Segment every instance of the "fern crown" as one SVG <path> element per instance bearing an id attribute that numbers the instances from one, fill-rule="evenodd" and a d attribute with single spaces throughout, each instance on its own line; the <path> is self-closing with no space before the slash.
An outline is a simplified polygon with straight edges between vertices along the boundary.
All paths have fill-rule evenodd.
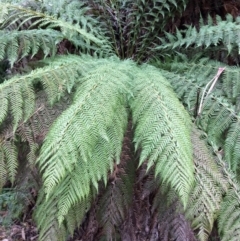
<path id="1" fill-rule="evenodd" d="M 185 16 L 191 10 L 194 1 L 156 0 L 79 1 L 75 0 L 45 1 L 3 0 L 0 4 L 0 188 L 3 194 L 10 184 L 14 190 L 31 182 L 37 192 L 37 199 L 33 216 L 39 231 L 39 240 L 66 240 L 75 235 L 75 229 L 80 226 L 84 237 L 90 240 L 140 240 L 141 231 L 150 240 L 176 240 L 207 241 L 216 229 L 221 240 L 239 240 L 240 175 L 240 116 L 240 69 L 231 65 L 239 65 L 239 18 L 228 13 L 223 16 L 194 14 L 198 21 L 188 25 Z M 147 208 L 143 218 L 142 207 Z M 137 231 L 128 230 L 135 225 Z"/>

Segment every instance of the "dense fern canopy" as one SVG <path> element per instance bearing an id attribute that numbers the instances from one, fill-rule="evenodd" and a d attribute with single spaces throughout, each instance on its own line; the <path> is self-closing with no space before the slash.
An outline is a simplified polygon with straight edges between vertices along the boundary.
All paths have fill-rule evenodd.
<path id="1" fill-rule="evenodd" d="M 240 241 L 240 71 L 239 67 L 240 31 L 240 5 L 223 0 L 219 1 L 211 0 L 209 6 L 205 1 L 183 0 L 150 1 L 138 0 L 95 1 L 63 0 L 2 0 L 0 6 L 0 209 L 11 220 L 21 219 L 21 215 L 31 207 L 35 210 L 31 214 L 37 227 L 39 241 L 52 240 L 151 240 L 202 241 L 213 240 Z M 14 197 L 12 203 L 4 204 L 9 197 Z M 16 213 L 13 205 L 23 207 Z M 187 22 L 186 16 L 192 17 L 195 21 Z M 0 218 L 0 225 L 4 225 L 4 219 Z M 233 10 L 229 12 L 229 3 Z M 31 200 L 31 205 L 25 200 Z"/>

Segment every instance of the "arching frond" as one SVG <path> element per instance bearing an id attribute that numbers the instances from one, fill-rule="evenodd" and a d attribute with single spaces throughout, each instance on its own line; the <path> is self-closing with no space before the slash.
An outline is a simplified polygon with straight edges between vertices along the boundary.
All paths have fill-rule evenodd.
<path id="1" fill-rule="evenodd" d="M 222 167 L 223 172 L 226 177 L 228 182 L 229 188 L 225 196 L 221 205 L 220 213 L 218 219 L 218 231 L 220 235 L 222 241 L 235 241 L 239 240 L 240 236 L 240 228 L 239 230 L 240 222 L 240 188 L 239 184 L 236 180 L 234 175 L 231 170 L 227 167 L 226 163 L 219 156 L 218 161 L 219 163 Z"/>
<path id="2" fill-rule="evenodd" d="M 205 142 L 199 138 L 201 133 L 194 128 L 192 132 L 192 140 L 194 157 L 195 169 L 195 175 L 196 183 L 190 195 L 189 201 L 188 205 L 186 209 L 186 217 L 191 221 L 193 230 L 197 232 L 197 236 L 200 241 L 207 241 L 212 230 L 214 222 L 218 215 L 221 205 L 222 197 L 227 190 L 228 186 L 227 180 L 223 174 L 220 166 L 216 162 L 212 154 L 208 149 Z"/>
<path id="3" fill-rule="evenodd" d="M 78 23 L 74 23 L 74 19 L 70 22 L 64 19 L 64 16 L 60 16 L 60 19 L 55 16 L 48 15 L 48 14 L 41 11 L 31 9 L 27 7 L 20 6 L 11 4 L 1 3 L 0 5 L 2 20 L 1 29 L 19 29 L 25 25 L 27 26 L 24 28 L 48 28 L 53 29 L 60 28 L 61 31 L 64 37 L 75 44 L 82 49 L 88 51 L 91 49 L 96 51 L 96 46 L 100 46 L 103 45 L 103 40 L 99 39 L 96 34 L 87 30 L 86 26 L 80 27 Z"/>
<path id="4" fill-rule="evenodd" d="M 167 49 L 183 48 L 191 46 L 198 47 L 204 47 L 208 48 L 212 45 L 217 45 L 222 44 L 228 50 L 229 54 L 235 46 L 240 49 L 239 38 L 240 22 L 239 17 L 235 22 L 230 14 L 228 15 L 228 19 L 224 22 L 219 15 L 217 18 L 216 25 L 202 25 L 198 31 L 196 27 L 189 26 L 187 30 L 182 30 L 184 31 L 177 30 L 175 35 L 166 32 L 166 38 L 162 40 L 162 44 L 154 49 L 158 50 Z"/>
<path id="5" fill-rule="evenodd" d="M 64 37 L 60 32 L 53 30 L 44 30 L 38 29 L 40 30 L 35 30 L 13 31 L 0 31 L 0 61 L 4 59 L 9 60 L 11 68 L 15 62 L 20 59 L 30 54 L 31 54 L 31 58 L 32 57 L 37 54 L 39 50 L 42 50 L 46 58 L 50 53 L 53 57 L 57 51 L 56 46 Z"/>
<path id="6" fill-rule="evenodd" d="M 1 160 L 0 158 L 1 163 L 0 176 L 0 192 L 4 184 L 6 184 L 6 181 L 9 180 L 13 183 L 17 174 L 18 163 L 17 158 L 17 148 L 15 142 L 14 144 L 14 140 L 1 140 L 2 139 L 0 135 L 0 141 L 1 141 L 0 146 L 0 154 Z"/>
<path id="7" fill-rule="evenodd" d="M 83 83 L 76 93 L 74 104 L 66 111 L 60 117 L 54 125 L 48 135 L 41 151 L 39 161 L 40 167 L 44 172 L 43 177 L 45 181 L 45 189 L 43 192 L 47 191 L 48 199 L 42 199 L 42 207 L 48 209 L 48 205 L 56 205 L 54 213 L 50 219 L 46 216 L 40 216 L 41 210 L 36 215 L 40 228 L 42 240 L 45 240 L 48 230 L 52 223 L 51 218 L 63 225 L 63 220 L 67 220 L 71 232 L 81 220 L 76 221 L 70 216 L 75 205 L 83 205 L 83 201 L 90 196 L 90 186 L 94 185 L 97 190 L 98 186 L 98 181 L 103 178 L 106 182 L 108 170 L 113 168 L 114 159 L 118 162 L 119 156 L 121 152 L 121 146 L 127 122 L 126 98 L 120 93 L 124 90 L 116 85 L 122 78 L 126 81 L 128 77 L 120 72 L 114 73 L 108 65 L 97 69 L 83 78 Z M 60 124 L 63 131 L 59 133 L 59 138 L 56 138 L 55 132 Z M 45 225 L 45 220 L 47 220 L 48 225 Z M 85 203 L 89 206 L 89 200 Z M 116 81 L 111 82 L 113 77 Z M 63 126 L 63 122 L 68 125 Z M 94 112 L 91 111 L 94 107 Z"/>
<path id="8" fill-rule="evenodd" d="M 213 61 L 208 58 L 202 58 L 199 60 L 189 60 L 185 61 L 179 60 L 174 60 L 170 62 L 164 63 L 160 61 L 156 64 L 158 68 L 159 67 L 170 72 L 175 72 L 173 73 L 184 75 L 184 77 L 189 79 L 197 86 L 204 88 L 209 84 L 209 88 L 205 90 L 211 89 L 210 88 L 213 82 L 212 80 L 217 76 L 217 80 L 213 86 L 212 92 L 217 96 L 225 96 L 231 104 L 237 105 L 240 97 L 239 95 L 240 89 L 240 69 L 236 67 L 232 67 L 217 61 Z M 219 70 L 223 70 L 219 76 Z"/>
<path id="9" fill-rule="evenodd" d="M 188 199 L 188 195 L 193 184 L 194 177 L 193 172 L 192 154 L 190 138 L 191 123 L 189 118 L 183 107 L 178 102 L 169 85 L 162 76 L 155 68 L 149 67 L 143 67 L 143 72 L 134 74 L 137 81 L 134 88 L 134 98 L 131 103 L 131 107 L 133 115 L 133 123 L 135 127 L 135 131 L 134 140 L 136 144 L 136 149 L 141 148 L 140 166 L 145 160 L 148 160 L 148 169 L 155 164 L 155 176 L 160 175 L 164 182 L 170 183 L 171 187 L 175 189 L 180 196 L 180 197 L 185 206 Z"/>
<path id="10" fill-rule="evenodd" d="M 60 186 L 56 188 L 51 197 L 47 201 L 45 198 L 44 192 L 45 191 L 41 190 L 38 200 L 39 207 L 34 214 L 40 231 L 39 236 L 39 241 L 52 240 L 61 241 L 65 241 L 69 235 L 73 235 L 74 229 L 79 226 L 90 207 L 92 199 L 95 195 L 92 191 L 89 195 L 73 204 L 68 211 L 68 215 L 65 216 L 65 221 L 60 224 L 58 219 L 59 215 L 59 211 L 61 210 L 61 206 L 59 206 L 59 201 L 64 200 L 61 197 L 65 190 L 64 185 L 60 185 Z M 70 176 L 68 180 L 72 178 Z"/>
<path id="11" fill-rule="evenodd" d="M 98 190 L 98 181 L 103 179 L 106 184 L 108 171 L 113 169 L 114 159 L 118 164 L 121 151 L 123 136 L 125 132 L 127 123 L 126 94 L 126 85 L 131 79 L 122 71 L 128 68 L 128 64 L 123 64 L 122 68 L 116 68 L 117 64 L 109 62 L 106 66 L 101 66 L 90 72 L 81 80 L 82 83 L 75 95 L 74 102 L 58 119 L 52 127 L 46 138 L 42 147 L 38 161 L 40 169 L 43 173 L 44 188 L 47 198 L 44 205 L 52 202 L 51 196 L 55 193 L 60 193 L 57 202 L 58 210 L 55 216 L 60 223 L 65 219 L 69 211 L 78 202 L 89 196 L 92 184 Z M 61 125 L 61 131 L 58 130 Z"/>
<path id="12" fill-rule="evenodd" d="M 219 228 L 219 231 L 221 238 L 222 241 L 238 241 L 240 238 L 240 231 L 239 227 L 240 223 L 240 193 L 239 184 L 235 184 L 228 192 L 221 205 L 220 215 L 218 224 Z"/>
<path id="13" fill-rule="evenodd" d="M 5 119 L 7 114 L 10 112 L 13 118 L 14 131 L 18 125 L 21 120 L 26 121 L 34 111 L 35 103 L 35 95 L 33 87 L 35 83 L 40 82 L 47 94 L 49 102 L 52 104 L 58 100 L 63 94 L 66 90 L 70 92 L 77 78 L 82 71 L 86 71 L 88 63 L 91 67 L 91 61 L 74 56 L 60 57 L 55 59 L 51 59 L 51 64 L 48 66 L 34 70 L 26 75 L 11 78 L 0 85 L 0 99 L 1 103 L 0 108 L 0 123 Z"/>
<path id="14" fill-rule="evenodd" d="M 208 134 L 209 140 L 213 142 L 218 146 L 222 147 L 224 146 L 225 138 L 224 138 L 231 124 L 238 121 L 234 106 L 230 104 L 226 98 L 216 96 L 214 92 L 209 94 L 204 100 L 202 108 L 199 114 L 199 106 L 201 94 L 198 93 L 203 93 L 205 86 L 201 86 L 197 83 L 193 77 L 187 78 L 181 74 L 177 74 L 169 72 L 162 71 L 162 74 L 171 82 L 174 89 L 183 103 L 187 106 L 189 111 L 196 119 L 197 125 L 201 127 Z"/>
<path id="15" fill-rule="evenodd" d="M 227 135 L 224 146 L 225 157 L 227 162 L 228 162 L 230 168 L 236 175 L 236 177 L 239 181 L 240 179 L 240 134 L 240 120 L 239 115 L 236 120 L 236 122 L 232 123 L 228 132 Z"/>
<path id="16" fill-rule="evenodd" d="M 90 0 L 92 1 L 86 1 L 96 17 L 100 18 L 99 22 L 105 31 L 105 36 L 109 37 L 111 41 L 116 54 L 122 58 L 132 58 L 139 62 L 144 61 L 154 54 L 153 48 L 155 44 L 159 44 L 159 38 L 164 28 L 169 22 L 174 13 L 181 13 L 186 6 L 187 0 L 175 1 L 176 0 L 157 1 L 159 0 L 146 1 L 138 0 L 134 1 L 130 0 L 122 1 L 120 0 L 114 1 Z"/>
<path id="17" fill-rule="evenodd" d="M 85 69 L 87 65 L 93 63 L 92 59 L 86 58 L 81 58 L 74 56 L 68 57 L 59 57 L 51 61 L 51 65 L 32 71 L 29 75 L 14 77 L 6 81 L 0 85 L 0 109 L 1 107 L 0 118 L 1 128 L 5 128 L 0 137 L 0 142 L 1 162 L 2 168 L 0 172 L 1 186 L 8 180 L 14 182 L 19 162 L 18 161 L 18 152 L 16 139 L 17 135 L 23 142 L 27 141 L 30 151 L 27 157 L 30 165 L 34 165 L 36 158 L 36 153 L 39 147 L 38 143 L 39 141 L 37 136 L 42 136 L 42 141 L 48 129 L 49 128 L 40 128 L 40 132 L 35 130 L 35 136 L 33 135 L 35 124 L 25 123 L 28 119 L 32 117 L 32 121 L 36 121 L 37 112 L 45 111 L 43 106 L 35 106 L 35 97 L 39 99 L 39 95 L 34 92 L 34 85 L 39 82 L 42 84 L 47 95 L 48 102 L 52 104 L 61 97 L 66 90 L 70 92 L 77 78 L 82 71 L 86 72 Z M 44 117 L 44 123 L 49 120 L 53 121 L 57 116 L 58 111 L 54 111 L 57 113 L 50 118 Z M 8 115 L 12 117 L 6 119 Z M 42 124 L 41 123 L 38 119 L 38 124 Z M 48 125 L 52 123 L 53 122 L 49 122 Z M 99 62 L 98 65 L 102 65 Z M 94 62 L 97 64 L 98 61 Z"/>

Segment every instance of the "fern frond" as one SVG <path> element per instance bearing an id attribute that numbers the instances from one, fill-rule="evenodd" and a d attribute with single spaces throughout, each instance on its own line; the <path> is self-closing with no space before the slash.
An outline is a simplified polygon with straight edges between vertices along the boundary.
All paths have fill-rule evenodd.
<path id="1" fill-rule="evenodd" d="M 46 138 L 41 150 L 38 161 L 40 169 L 43 173 L 43 178 L 46 195 L 50 197 L 52 192 L 57 185 L 64 185 L 63 195 L 59 202 L 61 206 L 59 217 L 60 222 L 71 206 L 89 194 L 91 184 L 98 188 L 98 181 L 103 178 L 106 184 L 107 171 L 113 168 L 113 160 L 119 161 L 123 136 L 125 132 L 127 122 L 126 97 L 123 93 L 126 92 L 126 83 L 130 80 L 128 76 L 121 71 L 128 68 L 128 64 L 123 64 L 121 68 L 116 68 L 117 64 L 110 64 L 99 67 L 82 78 L 82 83 L 75 95 L 74 102 L 58 119 L 52 127 Z"/>
<path id="2" fill-rule="evenodd" d="M 205 86 L 200 86 L 193 77 L 187 78 L 182 75 L 169 72 L 162 71 L 162 73 L 172 84 L 174 89 L 183 103 L 187 106 L 189 111 L 195 118 L 197 117 L 196 121 L 197 125 L 201 127 L 208 134 L 210 141 L 221 147 L 224 145 L 225 136 L 226 132 L 229 128 L 232 123 L 239 119 L 236 115 L 234 106 L 228 103 L 227 99 L 221 96 L 221 97 L 216 96 L 215 93 L 210 93 L 208 97 L 204 101 L 203 108 L 199 116 L 195 113 L 199 108 L 199 98 L 198 93 L 199 89 L 202 94 Z"/>
<path id="3" fill-rule="evenodd" d="M 218 219 L 218 230 L 222 241 L 235 241 L 239 240 L 240 236 L 240 232 L 239 228 L 240 222 L 240 188 L 239 184 L 236 180 L 233 173 L 232 172 L 227 166 L 225 162 L 220 155 L 217 160 L 219 164 L 222 168 L 222 170 L 228 182 L 229 188 L 221 204 L 221 207 Z"/>
<path id="4" fill-rule="evenodd" d="M 213 45 L 217 45 L 221 44 L 226 47 L 229 53 L 231 52 L 234 47 L 236 47 L 240 50 L 239 38 L 239 34 L 240 28 L 239 21 L 233 22 L 234 21 L 229 19 L 224 22 L 218 15 L 216 25 L 202 25 L 198 31 L 195 27 L 189 26 L 187 30 L 181 31 L 176 29 L 176 34 L 172 35 L 173 34 L 168 33 L 166 39 L 161 40 L 163 41 L 162 45 L 155 47 L 156 50 L 168 49 L 183 48 L 191 46 L 195 47 L 203 47 L 207 48 Z"/>
<path id="5" fill-rule="evenodd" d="M 17 157 L 18 153 L 17 148 L 14 142 L 18 135 L 24 142 L 24 138 L 28 138 L 28 143 L 30 147 L 29 157 L 28 155 L 29 164 L 34 163 L 36 158 L 36 152 L 38 148 L 37 140 L 31 140 L 31 134 L 23 131 L 29 130 L 32 134 L 31 125 L 22 123 L 27 121 L 33 113 L 35 109 L 35 101 L 34 84 L 40 81 L 45 88 L 47 88 L 46 92 L 48 96 L 48 100 L 53 103 L 57 99 L 67 90 L 70 92 L 77 78 L 81 72 L 81 68 L 84 72 L 86 65 L 92 66 L 91 64 L 92 60 L 88 59 L 83 60 L 82 58 L 72 56 L 68 57 L 57 58 L 51 62 L 51 66 L 48 66 L 41 69 L 38 69 L 25 76 L 15 77 L 6 81 L 0 85 L 0 97 L 2 101 L 0 105 L 3 111 L 0 114 L 1 125 L 10 111 L 11 117 L 5 121 L 12 123 L 14 127 L 9 129 L 7 134 L 2 133 L 0 141 L 1 157 L 6 167 L 0 174 L 2 180 L 6 180 L 5 178 L 6 174 L 4 170 L 7 169 L 7 180 L 11 180 L 12 184 L 14 182 L 17 171 L 18 163 Z M 44 135 L 47 133 L 40 133 L 40 135 Z M 47 131 L 46 127 L 41 129 L 41 132 L 44 128 Z M 48 119 L 45 117 L 45 121 Z"/>
<path id="6" fill-rule="evenodd" d="M 16 129 L 20 121 L 26 121 L 34 111 L 35 103 L 34 84 L 38 82 L 42 84 L 44 89 L 47 94 L 49 102 L 52 104 L 58 100 L 63 94 L 66 90 L 70 92 L 75 82 L 81 71 L 85 71 L 88 64 L 91 66 L 91 60 L 83 59 L 75 56 L 61 57 L 60 58 L 52 59 L 50 66 L 46 66 L 46 67 L 35 70 L 26 75 L 14 77 L 6 81 L 0 85 L 0 99 L 2 100 L 1 105 L 2 112 L 0 114 L 0 120 L 3 121 L 9 111 L 13 117 L 14 131 Z"/>
<path id="7" fill-rule="evenodd" d="M 39 241 L 44 240 L 65 241 L 67 237 L 67 233 L 66 228 L 63 224 L 59 225 L 56 215 L 57 211 L 58 211 L 57 204 L 57 199 L 58 197 L 55 193 L 55 195 L 51 197 L 51 202 L 49 201 L 46 206 L 45 202 L 44 204 L 44 199 L 43 194 L 42 196 L 40 191 L 38 198 L 38 208 L 36 212 L 35 213 L 35 219 L 40 230 L 39 235 Z M 43 203 L 40 202 L 42 201 Z"/>
<path id="8" fill-rule="evenodd" d="M 30 118 L 27 122 L 21 122 L 15 132 L 11 126 L 5 127 L 3 131 L 0 136 L 0 164 L 1 168 L 0 173 L 0 191 L 4 184 L 8 181 L 14 182 L 16 178 L 17 172 L 19 173 L 19 169 L 24 165 L 23 159 L 27 159 L 27 164 L 31 172 L 35 169 L 35 164 L 40 147 L 50 127 L 53 122 L 71 102 L 69 96 L 64 97 L 60 102 L 56 104 L 52 107 L 47 104 L 46 95 L 41 92 L 37 94 L 37 99 L 36 108 L 34 112 Z M 18 148 L 17 148 L 20 140 L 26 146 L 28 146 L 28 151 L 23 155 L 24 151 Z M 25 155 L 23 158 L 19 159 L 19 152 L 21 156 Z"/>
<path id="9" fill-rule="evenodd" d="M 220 166 L 216 162 L 216 161 L 208 149 L 204 141 L 200 139 L 201 133 L 194 128 L 192 132 L 192 140 L 194 152 L 195 171 L 195 175 L 196 183 L 190 195 L 189 202 L 186 210 L 186 214 L 187 218 L 191 221 L 193 230 L 197 232 L 197 236 L 200 241 L 207 241 L 212 230 L 214 222 L 218 215 L 221 205 L 222 197 L 227 190 L 228 186 L 227 180 L 223 174 Z"/>
<path id="10" fill-rule="evenodd" d="M 239 185 L 235 184 L 228 192 L 221 205 L 220 216 L 218 221 L 219 231 L 221 238 L 222 241 L 236 241 L 240 239 L 240 231 L 239 227 L 240 223 L 240 192 Z"/>
<path id="11" fill-rule="evenodd" d="M 1 146 L 0 151 L 0 189 L 1 191 L 4 185 L 7 181 L 7 166 L 5 161 L 5 157 L 3 148 Z"/>
<path id="12" fill-rule="evenodd" d="M 95 1 L 86 1 L 91 8 L 92 11 L 96 17 L 101 18 L 99 22 L 104 30 L 105 36 L 109 37 L 111 41 L 116 54 L 122 58 L 132 58 L 139 62 L 144 61 L 150 57 L 148 56 L 154 55 L 154 51 L 152 51 L 154 44 L 159 44 L 159 38 L 164 28 L 169 22 L 174 13 L 182 12 L 186 5 L 187 1 L 185 0 L 178 1 L 177 4 L 175 0 L 157 1 L 159 0 L 146 1 L 138 0 L 134 1 L 130 0 L 122 1 L 106 1 L 99 0 Z"/>
<path id="13" fill-rule="evenodd" d="M 133 123 L 135 127 L 135 135 L 134 140 L 136 144 L 136 150 L 140 147 L 142 148 L 139 164 L 140 165 L 146 160 L 148 160 L 148 169 L 155 164 L 155 176 L 160 175 L 164 182 L 170 183 L 171 187 L 175 189 L 180 196 L 182 202 L 186 205 L 189 193 L 194 181 L 191 144 L 190 139 L 190 135 L 191 123 L 189 118 L 183 107 L 179 104 L 169 85 L 155 68 L 149 67 L 145 67 L 143 73 L 137 73 L 135 78 L 137 81 L 134 88 L 134 99 L 132 100 L 131 107 L 133 115 Z"/>
<path id="14" fill-rule="evenodd" d="M 239 104 L 237 101 L 235 106 L 229 103 L 228 99 L 224 98 L 223 96 L 217 97 L 214 90 L 204 102 L 203 110 L 196 120 L 196 124 L 205 131 L 208 135 L 209 142 L 212 142 L 220 148 L 223 149 L 224 156 L 230 167 L 233 172 L 237 175 L 236 178 L 239 179 L 239 146 L 239 133 L 240 119 L 237 113 L 239 112 Z M 199 107 L 197 105 L 199 96 L 198 95 L 198 89 L 202 93 L 204 87 L 200 83 L 196 83 L 196 79 L 192 77 L 187 78 L 181 75 L 168 72 L 164 72 L 163 75 L 167 77 L 173 85 L 174 88 L 177 93 L 182 101 L 187 106 L 190 113 L 195 114 L 195 110 Z M 225 76 L 229 76 L 233 73 L 238 73 L 233 69 L 226 69 L 226 73 L 221 80 L 225 81 Z M 216 94 L 219 93 L 217 89 Z"/>
<path id="15" fill-rule="evenodd" d="M 201 116 L 197 121 L 197 125 L 201 127 L 202 129 L 208 133 L 208 135 L 209 139 L 219 146 L 222 146 L 222 143 L 224 143 L 224 136 L 228 130 L 231 124 L 235 121 L 236 117 L 235 112 L 234 114 L 234 109 L 231 109 L 231 105 L 229 108 L 228 104 L 219 98 L 210 97 L 205 100 L 205 101 L 201 115 Z"/>
<path id="16" fill-rule="evenodd" d="M 46 58 L 50 53 L 53 57 L 57 51 L 56 46 L 63 39 L 63 35 L 59 32 L 54 30 L 43 30 L 39 29 L 39 30 L 12 31 L 0 31 L 0 61 L 4 59 L 9 60 L 11 68 L 15 62 L 20 59 L 30 54 L 31 54 L 31 58 L 32 57 L 37 54 L 39 50 L 42 50 Z"/>
<path id="17" fill-rule="evenodd" d="M 12 136 L 16 135 L 22 140 L 20 141 L 27 143 L 30 149 L 29 153 L 27 154 L 27 158 L 30 169 L 35 166 L 35 162 L 37 158 L 37 153 L 44 139 L 48 132 L 50 127 L 55 119 L 71 104 L 71 100 L 70 96 L 66 95 L 57 103 L 51 107 L 47 102 L 47 98 L 45 93 L 41 92 L 37 94 L 36 107 L 33 114 L 28 121 L 19 125 L 17 129 L 16 133 L 12 133 Z"/>
<path id="18" fill-rule="evenodd" d="M 240 179 L 240 144 L 239 146 L 240 138 L 240 118 L 238 117 L 237 121 L 234 123 L 232 123 L 228 132 L 227 135 L 224 145 L 224 147 L 225 157 L 228 163 L 231 170 L 236 174 L 236 177 L 239 181 Z"/>
<path id="19" fill-rule="evenodd" d="M 202 58 L 199 60 L 190 60 L 184 61 L 180 60 L 172 61 L 167 63 L 163 63 L 159 61 L 156 65 L 161 68 L 165 70 L 179 74 L 184 75 L 185 78 L 190 78 L 195 83 L 201 87 L 205 87 L 209 82 L 211 80 L 217 75 L 219 68 L 224 68 L 224 70 L 219 77 L 215 86 L 214 87 L 213 91 L 215 95 L 222 95 L 226 97 L 232 104 L 236 104 L 239 98 L 240 86 L 240 72 L 239 68 L 235 67 L 228 66 L 220 62 L 212 61 L 207 58 Z"/>
<path id="20" fill-rule="evenodd" d="M 164 221 L 161 226 L 160 232 L 161 238 L 161 240 L 166 241 L 170 240 L 183 241 L 187 240 L 192 241 L 197 241 L 191 228 L 189 223 L 186 219 L 183 214 L 178 213 L 174 213 L 177 211 L 173 209 L 175 208 L 170 207 L 166 212 L 164 216 L 162 217 Z"/>
<path id="21" fill-rule="evenodd" d="M 83 49 L 96 49 L 94 47 L 92 48 L 91 44 L 98 46 L 103 45 L 103 41 L 98 38 L 95 33 L 90 33 L 85 27 L 81 28 L 78 24 L 74 23 L 74 20 L 71 22 L 66 21 L 63 16 L 59 18 L 49 15 L 46 13 L 15 5 L 1 3 L 0 5 L 0 9 L 3 9 L 5 14 L 3 14 L 4 21 L 1 25 L 0 29 L 19 29 L 26 24 L 28 29 L 31 28 L 47 28 L 54 29 L 58 27 L 61 31 L 64 37 L 69 40 L 74 42 L 77 46 Z M 5 13 L 7 8 L 7 14 Z M 76 42 L 76 37 L 78 39 Z"/>
<path id="22" fill-rule="evenodd" d="M 91 193 L 86 197 L 80 200 L 70 207 L 68 214 L 65 218 L 65 222 L 59 224 L 58 216 L 60 208 L 61 208 L 58 204 L 59 199 L 63 191 L 62 189 L 63 185 L 56 188 L 55 191 L 49 200 L 46 201 L 43 190 L 40 190 L 40 194 L 39 196 L 38 203 L 39 207 L 34 214 L 38 226 L 40 231 L 39 236 L 39 241 L 52 240 L 60 241 L 65 241 L 69 235 L 73 235 L 73 233 L 76 227 L 79 226 L 90 207 L 92 199 L 95 195 L 94 193 Z"/>
<path id="23" fill-rule="evenodd" d="M 91 188 L 86 185 L 86 181 L 91 182 L 91 178 L 94 178 L 94 175 L 98 175 L 100 179 L 102 177 L 98 174 L 104 170 L 109 168 L 109 163 L 106 162 L 109 158 L 109 151 L 103 145 L 104 140 L 100 140 L 96 145 L 92 158 L 94 160 L 88 160 L 88 162 L 83 162 L 77 165 L 75 169 L 57 186 L 53 189 L 48 199 L 40 200 L 41 206 L 36 213 L 36 218 L 40 231 L 41 240 L 45 240 L 46 235 L 51 235 L 48 230 L 56 229 L 54 228 L 56 220 L 61 229 L 65 230 L 65 222 L 62 221 L 65 220 L 67 224 L 68 231 L 72 234 L 74 229 L 82 222 L 82 218 L 84 217 L 90 206 L 92 197 L 92 193 Z M 41 215 L 44 210 L 48 210 L 50 208 L 54 210 L 51 216 L 47 215 L 45 216 Z M 77 214 L 73 211 L 79 208 L 78 213 L 81 216 L 74 216 Z M 45 195 L 44 190 L 42 190 L 42 195 Z M 93 191 L 96 192 L 96 186 Z M 97 165 L 96 169 L 93 165 Z"/>
<path id="24" fill-rule="evenodd" d="M 14 183 L 17 173 L 18 163 L 17 148 L 15 142 L 14 144 L 14 140 L 2 140 L 2 138 L 0 135 L 0 149 L 1 165 L 3 169 L 0 170 L 1 189 L 7 180 L 10 180 L 12 184 Z"/>

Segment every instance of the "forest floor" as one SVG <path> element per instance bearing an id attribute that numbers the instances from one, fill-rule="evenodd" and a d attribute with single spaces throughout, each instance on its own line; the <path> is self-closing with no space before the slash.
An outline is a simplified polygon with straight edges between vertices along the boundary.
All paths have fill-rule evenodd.
<path id="1" fill-rule="evenodd" d="M 14 224 L 8 227 L 0 226 L 0 240 L 3 241 L 37 241 L 38 236 L 36 227 L 34 225 L 32 221 L 33 220 L 26 220 L 28 221 Z"/>

